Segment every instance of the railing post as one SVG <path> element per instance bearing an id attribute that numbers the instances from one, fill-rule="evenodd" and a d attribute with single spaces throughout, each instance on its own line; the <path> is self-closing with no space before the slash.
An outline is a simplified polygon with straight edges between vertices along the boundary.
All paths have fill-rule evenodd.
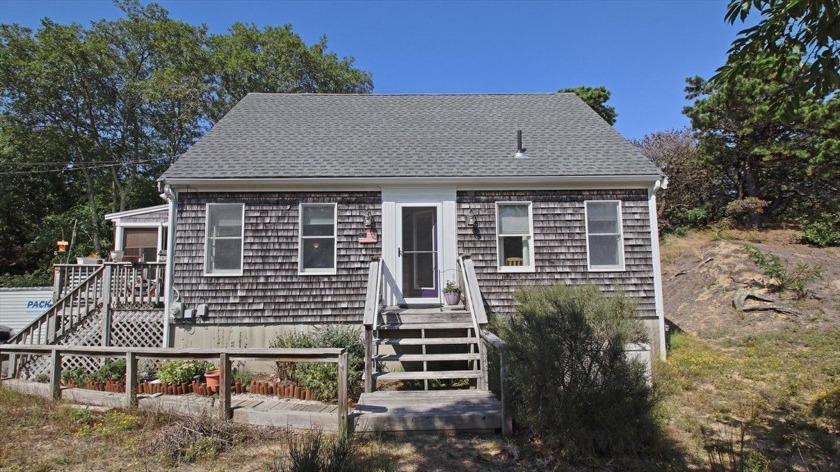
<path id="1" fill-rule="evenodd" d="M 102 289 L 103 330 L 102 345 L 107 347 L 111 345 L 111 291 L 112 283 L 113 265 L 109 264 L 105 264 L 103 276 Z"/>
<path id="2" fill-rule="evenodd" d="M 364 369 L 365 393 L 370 393 L 374 390 L 373 371 L 373 362 L 372 358 L 373 354 L 373 350 L 372 346 L 373 340 L 372 331 L 369 326 L 365 326 L 364 335 L 365 360 Z"/>
<path id="3" fill-rule="evenodd" d="M 62 297 L 62 279 L 64 272 L 64 268 L 60 266 L 56 266 L 54 269 L 54 276 L 53 295 L 52 302 L 54 303 Z"/>
<path id="4" fill-rule="evenodd" d="M 348 354 L 344 350 L 338 357 L 338 417 L 338 431 L 341 436 L 346 437 L 349 431 L 348 426 Z"/>
<path id="5" fill-rule="evenodd" d="M 219 389 L 220 408 L 219 415 L 222 420 L 227 420 L 232 419 L 231 398 L 232 365 L 228 355 L 225 351 L 220 354 L 220 384 Z"/>
<path id="6" fill-rule="evenodd" d="M 126 354 L 126 408 L 130 409 L 137 408 L 138 404 L 137 392 L 138 376 L 137 355 L 129 350 Z"/>
<path id="7" fill-rule="evenodd" d="M 51 367 L 50 385 L 51 397 L 55 400 L 61 399 L 61 380 L 60 382 L 62 367 L 62 358 L 61 354 L 56 348 L 51 351 Z"/>
<path id="8" fill-rule="evenodd" d="M 508 437 L 513 434 L 512 416 L 509 404 L 509 392 L 508 379 L 509 373 L 507 349 L 502 348 L 498 350 L 500 362 L 500 399 L 502 407 L 502 433 L 504 437 Z"/>
<path id="9" fill-rule="evenodd" d="M 481 390 L 485 390 L 485 391 L 489 389 L 488 369 L 489 368 L 487 354 L 487 344 L 485 340 L 481 338 L 480 332 L 477 336 L 479 340 L 480 369 L 481 376 L 478 380 L 478 389 Z"/>

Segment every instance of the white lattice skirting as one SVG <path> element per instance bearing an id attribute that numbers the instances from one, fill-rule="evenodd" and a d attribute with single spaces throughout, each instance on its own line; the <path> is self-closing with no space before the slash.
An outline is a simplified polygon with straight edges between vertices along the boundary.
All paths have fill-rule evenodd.
<path id="1" fill-rule="evenodd" d="M 163 332 L 164 314 L 163 310 L 115 311 L 111 314 L 111 345 L 117 347 L 161 347 L 163 343 Z M 85 319 L 60 341 L 59 345 L 92 346 L 101 346 L 103 334 L 103 315 L 99 310 Z M 47 356 L 30 356 L 23 364 L 21 370 L 21 378 L 35 380 L 50 373 L 49 360 Z M 80 367 L 89 372 L 95 372 L 106 359 L 86 356 L 65 356 L 62 361 L 63 369 Z M 140 361 L 140 371 L 153 367 L 158 361 L 145 359 Z"/>

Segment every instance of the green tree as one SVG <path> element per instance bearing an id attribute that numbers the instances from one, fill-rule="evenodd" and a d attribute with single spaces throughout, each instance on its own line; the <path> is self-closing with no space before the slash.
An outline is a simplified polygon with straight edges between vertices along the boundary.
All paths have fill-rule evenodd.
<path id="1" fill-rule="evenodd" d="M 732 199 L 768 202 L 763 216 L 773 221 L 792 221 L 799 217 L 837 210 L 840 187 L 840 162 L 837 158 L 840 147 L 840 97 L 834 96 L 825 100 L 812 93 L 803 94 L 794 108 L 784 111 L 774 105 L 773 99 L 798 79 L 791 67 L 779 82 L 775 77 L 745 75 L 732 78 L 726 82 L 714 81 L 710 82 L 698 77 L 688 79 L 687 98 L 696 102 L 683 111 L 690 118 L 704 163 L 722 179 Z M 751 224 L 762 223 L 762 214 L 752 214 Z M 797 62 L 796 58 L 788 58 L 786 62 Z"/>
<path id="2" fill-rule="evenodd" d="M 721 210 L 727 202 L 726 187 L 723 181 L 703 160 L 694 137 L 689 128 L 670 130 L 648 134 L 634 143 L 642 153 L 663 170 L 668 179 L 668 186 L 658 191 L 657 196 L 659 229 L 662 234 L 675 233 L 681 234 L 690 229 L 701 228 L 722 215 Z"/>
<path id="3" fill-rule="evenodd" d="M 373 87 L 371 74 L 353 67 L 354 58 L 339 58 L 336 54 L 327 52 L 327 39 L 323 36 L 319 42 L 309 46 L 293 31 L 291 25 L 276 27 L 269 26 L 260 28 L 252 24 L 237 23 L 230 27 L 229 34 L 217 35 L 210 38 L 211 58 L 215 84 L 215 95 L 210 114 L 212 120 L 217 120 L 249 92 L 278 93 L 370 93 Z"/>
<path id="4" fill-rule="evenodd" d="M 204 26 L 194 26 L 170 18 L 167 11 L 155 3 L 143 5 L 137 0 L 116 0 L 124 15 L 116 20 L 93 21 L 88 28 L 78 24 L 62 25 L 45 18 L 36 31 L 14 24 L 0 24 L 0 173 L 4 178 L 2 202 L 11 214 L 0 222 L 2 249 L 0 273 L 19 274 L 46 264 L 57 237 L 68 237 L 74 226 L 79 237 L 75 249 L 103 253 L 110 245 L 110 228 L 103 222 L 103 213 L 159 203 L 154 180 L 201 136 L 207 128 L 248 92 L 371 92 L 371 74 L 352 67 L 352 60 L 327 51 L 325 38 L 310 47 L 287 26 L 260 28 L 236 23 L 227 34 L 210 36 Z M 28 211 L 42 221 L 39 228 L 24 223 Z"/>
<path id="5" fill-rule="evenodd" d="M 835 0 L 730 0 L 725 18 L 731 25 L 739 20 L 744 22 L 755 9 L 763 19 L 757 24 L 741 31 L 728 52 L 727 63 L 717 71 L 712 81 L 725 82 L 737 82 L 738 78 L 745 75 L 756 77 L 767 76 L 786 84 L 785 88 L 777 92 L 774 98 L 777 103 L 784 100 L 787 110 L 795 108 L 799 97 L 807 98 L 810 93 L 819 98 L 828 97 L 840 88 L 840 20 L 840 4 Z"/>
<path id="6" fill-rule="evenodd" d="M 602 86 L 596 87 L 581 86 L 579 87 L 560 89 L 557 93 L 574 93 L 586 103 L 608 123 L 613 126 L 618 116 L 615 108 L 606 104 L 611 95 L 609 90 Z"/>

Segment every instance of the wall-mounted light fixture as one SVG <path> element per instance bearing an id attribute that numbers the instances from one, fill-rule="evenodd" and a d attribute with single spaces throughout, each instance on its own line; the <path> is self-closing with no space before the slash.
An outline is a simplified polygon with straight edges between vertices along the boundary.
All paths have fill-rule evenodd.
<path id="1" fill-rule="evenodd" d="M 475 213 L 471 210 L 470 210 L 467 217 L 467 226 L 473 227 L 477 226 L 477 222 Z"/>
<path id="2" fill-rule="evenodd" d="M 372 226 L 372 215 L 370 211 L 367 211 L 364 217 L 363 223 L 365 229 L 370 229 Z"/>

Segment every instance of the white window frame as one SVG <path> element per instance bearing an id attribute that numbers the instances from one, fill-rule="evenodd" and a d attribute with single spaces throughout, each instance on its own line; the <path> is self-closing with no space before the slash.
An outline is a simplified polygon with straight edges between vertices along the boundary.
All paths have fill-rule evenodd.
<path id="1" fill-rule="evenodd" d="M 531 201 L 498 201 L 495 203 L 496 219 L 496 224 L 495 235 L 497 250 L 497 268 L 499 272 L 510 273 L 531 273 L 535 272 L 536 263 L 535 259 L 533 213 L 533 205 Z M 499 210 L 500 206 L 516 206 L 526 205 L 528 209 L 528 220 L 529 228 L 528 239 L 530 243 L 528 246 L 528 252 L 530 264 L 519 266 L 504 266 L 502 259 L 502 249 L 501 238 L 507 236 L 509 237 L 522 236 L 521 234 L 514 234 L 506 235 L 500 233 L 500 223 Z"/>
<path id="2" fill-rule="evenodd" d="M 207 203 L 205 211 L 205 238 L 204 253 L 204 276 L 213 277 L 242 276 L 244 267 L 245 217 L 245 203 Z M 241 231 L 240 236 L 241 244 L 239 270 L 216 270 L 211 273 L 209 269 L 210 265 L 209 257 L 210 253 L 209 249 L 210 233 L 210 214 L 211 208 L 216 206 L 240 207 L 242 216 L 241 225 Z M 234 239 L 230 237 L 214 238 L 215 239 Z"/>
<path id="3" fill-rule="evenodd" d="M 593 272 L 619 272 L 625 270 L 624 246 L 623 229 L 623 209 L 621 200 L 588 200 L 584 202 L 584 215 L 585 213 L 584 227 L 586 238 L 587 262 L 588 271 Z M 593 266 L 590 260 L 590 236 L 588 223 L 589 217 L 589 213 L 588 209 L 590 203 L 612 203 L 616 204 L 617 220 L 618 233 L 594 233 L 594 235 L 618 235 L 619 265 L 597 265 Z"/>
<path id="4" fill-rule="evenodd" d="M 299 208 L 298 255 L 298 274 L 307 276 L 314 275 L 337 275 L 338 256 L 337 254 L 338 246 L 338 207 L 337 203 L 300 203 Z M 313 268 L 307 269 L 303 267 L 303 240 L 306 238 L 325 238 L 328 236 L 303 236 L 303 216 L 304 208 L 309 207 L 320 207 L 332 206 L 333 210 L 333 233 L 332 237 L 334 241 L 333 247 L 334 251 L 333 260 L 334 264 L 332 268 Z"/>

